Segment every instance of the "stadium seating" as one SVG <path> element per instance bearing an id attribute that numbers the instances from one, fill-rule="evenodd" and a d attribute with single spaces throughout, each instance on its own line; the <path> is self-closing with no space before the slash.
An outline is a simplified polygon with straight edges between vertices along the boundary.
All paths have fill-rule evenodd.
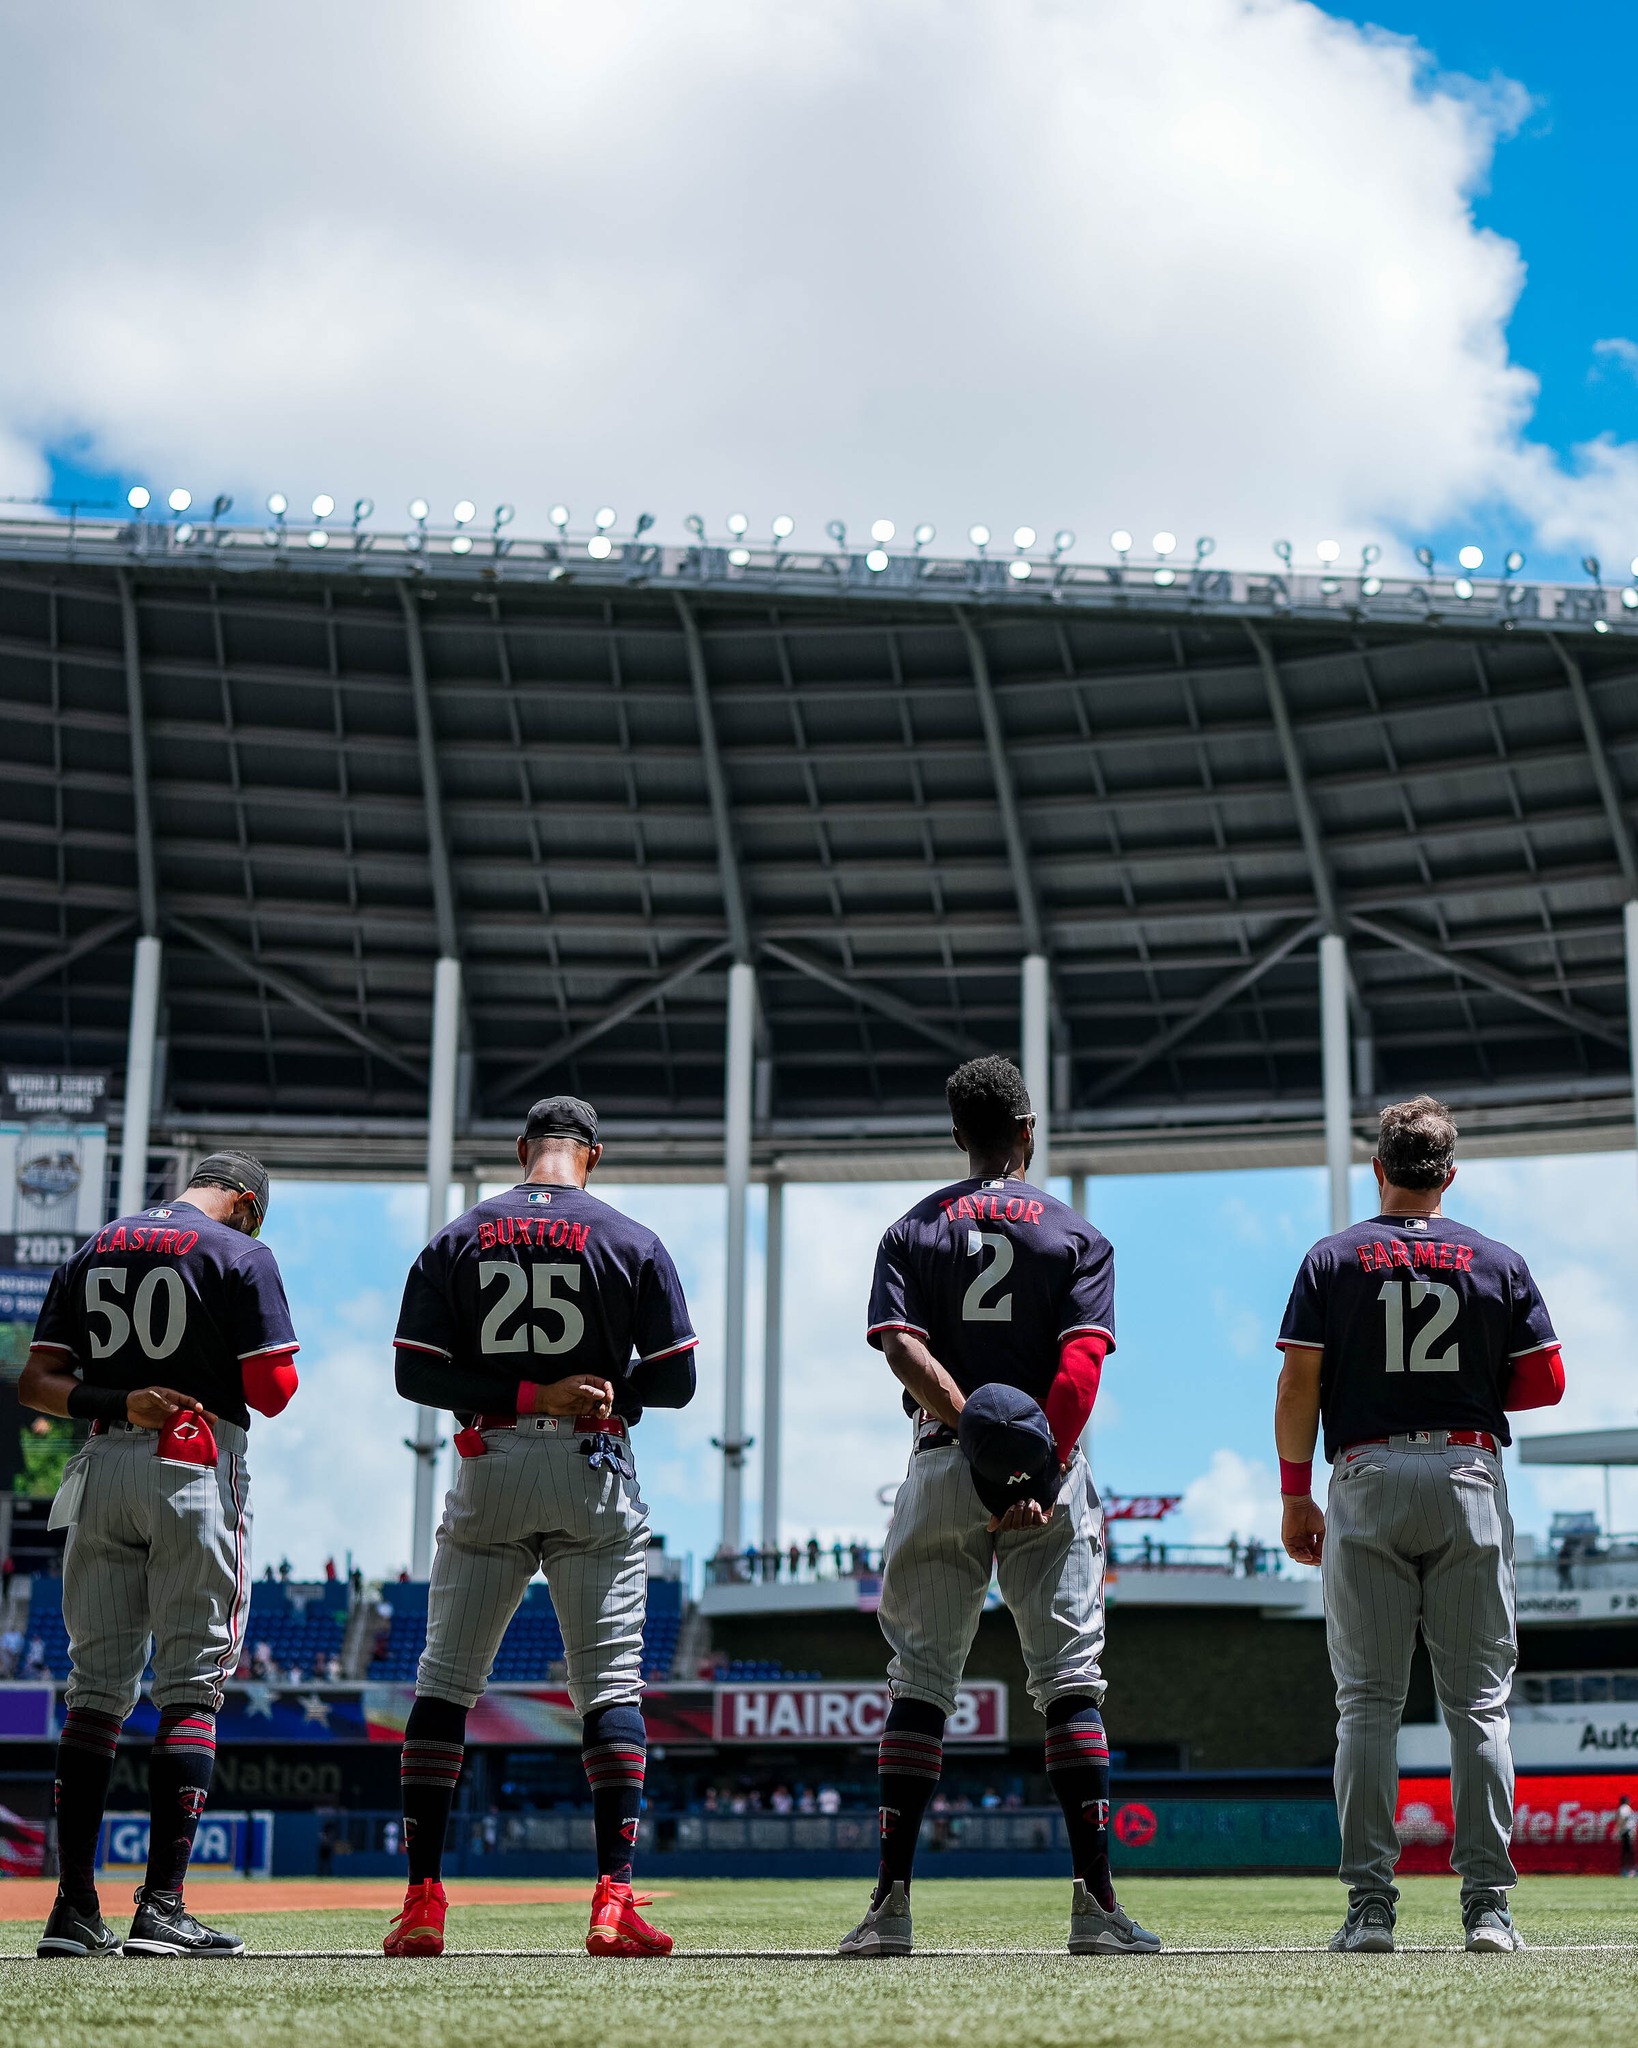
<path id="1" fill-rule="evenodd" d="M 502 1641 L 492 1676 L 495 1682 L 546 1682 L 564 1654 L 561 1632 L 544 1580 L 532 1582 Z M 425 1582 L 396 1582 L 383 1586 L 381 1600 L 393 1609 L 386 1649 L 369 1665 L 369 1678 L 383 1682 L 411 1682 L 425 1641 L 427 1587 Z M 653 1578 L 648 1585 L 648 1613 L 644 1632 L 643 1675 L 647 1681 L 661 1680 L 669 1674 L 682 1624 L 682 1588 L 678 1581 Z"/>
<path id="2" fill-rule="evenodd" d="M 253 1583 L 245 1643 L 247 1656 L 265 1643 L 274 1664 L 281 1673 L 297 1668 L 308 1678 L 321 1674 L 325 1660 L 341 1654 L 348 1616 L 348 1591 L 345 1581 L 320 1582 L 312 1586 L 262 1580 Z"/>
<path id="3" fill-rule="evenodd" d="M 66 1679 L 70 1670 L 67 1633 L 62 1614 L 62 1582 L 60 1577 L 41 1573 L 33 1575 L 28 1624 L 24 1632 L 25 1644 L 37 1639 L 42 1643 L 46 1668 L 55 1679 Z"/>

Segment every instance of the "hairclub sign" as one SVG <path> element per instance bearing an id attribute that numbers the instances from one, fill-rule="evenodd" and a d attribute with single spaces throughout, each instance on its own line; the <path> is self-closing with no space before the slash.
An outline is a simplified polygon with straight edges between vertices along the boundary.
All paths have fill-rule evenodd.
<path id="1" fill-rule="evenodd" d="M 857 1745 L 874 1743 L 881 1735 L 891 1703 L 889 1688 L 883 1683 L 783 1682 L 724 1683 L 714 1690 L 714 1734 L 718 1744 L 814 1744 Z M 958 1688 L 956 1707 L 945 1725 L 944 1740 L 951 1744 L 1004 1744 L 1007 1738 L 1007 1697 L 1004 1683 L 975 1680 Z"/>

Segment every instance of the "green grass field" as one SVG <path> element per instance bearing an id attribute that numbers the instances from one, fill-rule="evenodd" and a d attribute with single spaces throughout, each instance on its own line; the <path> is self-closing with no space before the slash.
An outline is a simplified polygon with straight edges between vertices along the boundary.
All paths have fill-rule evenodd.
<path id="1" fill-rule="evenodd" d="M 682 1884 L 652 1912 L 679 1942 L 670 1961 L 594 1962 L 578 1951 L 586 1916 L 580 1905 L 466 1907 L 451 1915 L 452 1950 L 507 1949 L 517 1954 L 397 1962 L 339 1953 L 379 1946 L 384 1915 L 348 1909 L 249 1915 L 240 1924 L 252 1951 L 243 1963 L 35 1963 L 31 1925 L 0 1927 L 0 2040 L 41 2048 L 244 2048 L 289 2043 L 308 2048 L 522 2048 L 541 2043 L 629 2044 L 634 2048 L 723 2048 L 730 2043 L 868 2048 L 895 2042 L 1032 2048 L 1276 2043 L 1318 2048 L 1577 2048 L 1638 2038 L 1638 1887 L 1598 1879 L 1528 1879 L 1515 1895 L 1516 1919 L 1538 1951 L 1517 1957 L 1468 1957 L 1461 1950 L 1454 1881 L 1410 1880 L 1400 1911 L 1401 1952 L 1391 1957 L 1334 1958 L 1322 1950 L 1339 1916 L 1341 1887 L 1317 1880 L 1134 1880 L 1122 1888 L 1126 1904 L 1173 1945 L 1231 1952 L 1141 1959 L 1075 1959 L 1061 1952 L 1068 1920 L 1066 1883 L 927 1880 L 915 1889 L 917 1939 L 925 1950 L 977 1948 L 985 1953 L 866 1963 L 759 1956 L 688 1956 L 688 1951 L 829 1949 L 863 1906 L 863 1884 L 708 1882 Z M 279 1949 L 321 1950 L 315 1958 L 275 1958 Z"/>

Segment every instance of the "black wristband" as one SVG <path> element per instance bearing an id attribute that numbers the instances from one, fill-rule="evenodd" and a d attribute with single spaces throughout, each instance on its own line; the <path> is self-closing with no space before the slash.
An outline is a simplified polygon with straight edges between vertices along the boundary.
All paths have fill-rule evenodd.
<path id="1" fill-rule="evenodd" d="M 126 1391 L 115 1388 L 78 1384 L 68 1393 L 67 1406 L 69 1416 L 82 1420 L 112 1422 L 128 1420 Z"/>

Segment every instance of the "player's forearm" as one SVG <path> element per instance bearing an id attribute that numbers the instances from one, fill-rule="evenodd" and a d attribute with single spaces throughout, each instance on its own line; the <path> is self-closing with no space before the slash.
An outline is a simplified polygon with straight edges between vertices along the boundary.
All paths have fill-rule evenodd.
<path id="1" fill-rule="evenodd" d="M 1286 1351 L 1276 1393 L 1275 1416 L 1275 1446 L 1281 1466 L 1281 1493 L 1296 1495 L 1309 1493 L 1311 1468 L 1318 1435 L 1320 1416 L 1320 1352 L 1293 1346 Z"/>
<path id="2" fill-rule="evenodd" d="M 64 1355 L 54 1351 L 31 1350 L 18 1380 L 17 1395 L 20 1405 L 38 1412 L 65 1418 L 69 1415 L 68 1397 L 80 1383 Z"/>
<path id="3" fill-rule="evenodd" d="M 957 1426 L 966 1399 L 955 1381 L 936 1359 L 921 1339 L 905 1332 L 889 1330 L 883 1333 L 883 1351 L 890 1369 L 920 1407 L 951 1427 Z"/>

